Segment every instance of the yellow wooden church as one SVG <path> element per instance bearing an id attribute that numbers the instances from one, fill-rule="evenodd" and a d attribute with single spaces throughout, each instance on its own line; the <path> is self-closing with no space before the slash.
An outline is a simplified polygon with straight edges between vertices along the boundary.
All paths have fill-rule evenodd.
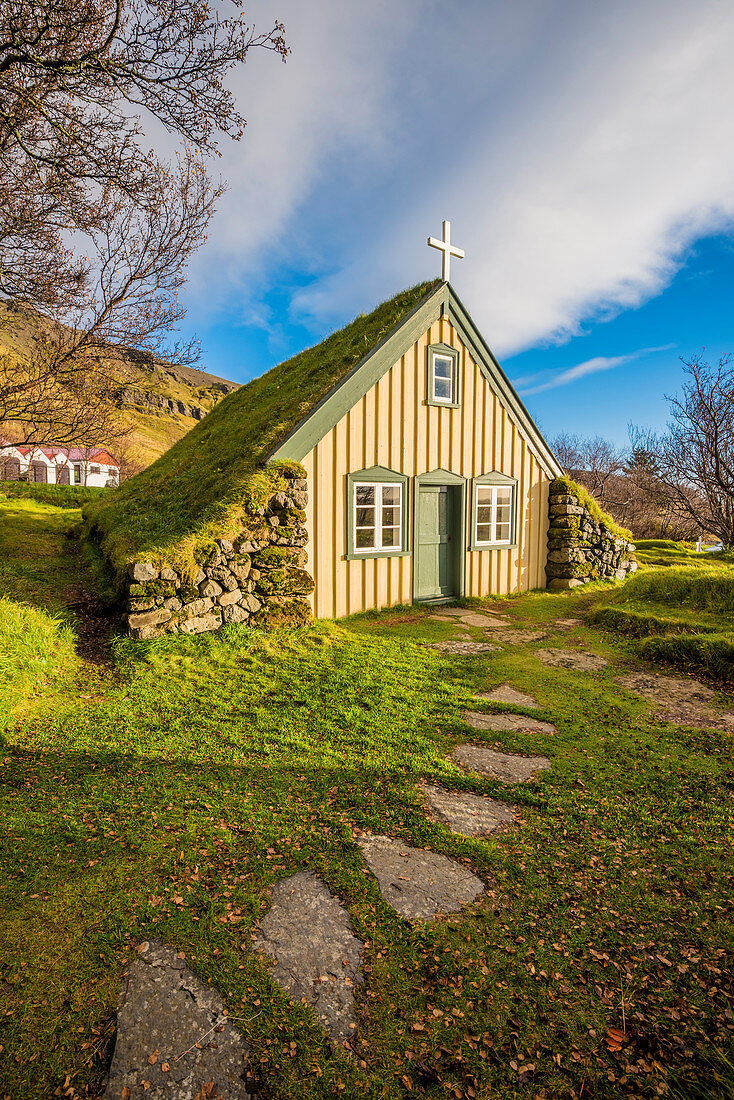
<path id="1" fill-rule="evenodd" d="M 437 601 L 546 587 L 548 484 L 563 471 L 449 282 L 435 284 L 363 358 L 308 411 L 269 454 L 269 459 L 297 459 L 307 469 L 308 570 L 316 583 L 312 597 L 314 617 L 335 617 L 401 603 Z"/>

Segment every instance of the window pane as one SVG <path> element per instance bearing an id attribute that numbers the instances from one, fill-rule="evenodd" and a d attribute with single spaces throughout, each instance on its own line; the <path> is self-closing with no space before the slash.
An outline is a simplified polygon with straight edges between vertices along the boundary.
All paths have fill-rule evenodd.
<path id="1" fill-rule="evenodd" d="M 509 505 L 502 505 L 497 508 L 497 524 L 509 524 L 511 519 L 511 510 Z"/>
<path id="2" fill-rule="evenodd" d="M 356 530 L 356 549 L 365 549 L 374 548 L 375 544 L 375 533 L 374 529 L 368 528 L 365 528 Z"/>
<path id="3" fill-rule="evenodd" d="M 496 538 L 498 542 L 508 542 L 510 539 L 510 526 L 509 522 L 505 524 L 498 524 Z"/>
<path id="4" fill-rule="evenodd" d="M 490 505 L 492 502 L 492 488 L 480 487 L 477 490 L 477 501 L 479 505 Z"/>
<path id="5" fill-rule="evenodd" d="M 511 487 L 497 487 L 496 491 L 498 504 L 509 506 L 511 505 L 512 495 L 512 491 Z"/>
<path id="6" fill-rule="evenodd" d="M 476 539 L 478 543 L 487 543 L 491 541 L 491 526 L 488 524 L 477 524 L 477 530 Z"/>
<path id="7" fill-rule="evenodd" d="M 479 505 L 477 509 L 477 522 L 483 524 L 490 524 L 492 520 L 492 507 L 484 505 Z"/>
<path id="8" fill-rule="evenodd" d="M 400 495 L 401 485 L 383 485 L 382 490 L 382 501 L 383 505 L 391 504 L 392 505 L 399 505 L 400 501 Z"/>
<path id="9" fill-rule="evenodd" d="M 398 547 L 400 544 L 400 531 L 398 527 L 384 527 L 382 533 L 382 543 L 383 547 L 390 548 Z"/>
<path id="10" fill-rule="evenodd" d="M 452 397 L 452 386 L 450 380 L 434 379 L 434 398 L 442 400 L 450 401 Z"/>
<path id="11" fill-rule="evenodd" d="M 372 505 L 375 501 L 375 485 L 358 485 L 356 488 L 356 501 L 358 505 Z"/>
<path id="12" fill-rule="evenodd" d="M 374 507 L 370 508 L 358 508 L 356 510 L 356 527 L 375 527 L 375 511 Z"/>
<path id="13" fill-rule="evenodd" d="M 453 372 L 453 361 L 449 358 L 436 356 L 434 359 L 434 376 L 437 378 L 451 379 Z"/>
<path id="14" fill-rule="evenodd" d="M 392 526 L 399 526 L 400 522 L 400 509 L 396 507 L 388 506 L 382 508 L 382 521 L 383 527 Z"/>

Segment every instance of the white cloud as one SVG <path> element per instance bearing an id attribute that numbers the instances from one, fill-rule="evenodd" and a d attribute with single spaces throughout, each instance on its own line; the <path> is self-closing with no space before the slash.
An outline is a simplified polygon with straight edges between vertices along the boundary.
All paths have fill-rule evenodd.
<path id="1" fill-rule="evenodd" d="M 277 9 L 288 25 L 294 55 L 283 69 L 272 57 L 256 58 L 237 81 L 250 124 L 242 146 L 227 152 L 222 167 L 233 188 L 213 227 L 212 239 L 195 264 L 193 291 L 199 313 L 234 296 L 246 309 L 273 285 L 301 285 L 291 296 L 293 314 L 320 327 L 346 319 L 401 287 L 437 272 L 436 256 L 425 247 L 425 238 L 450 217 L 455 240 L 468 254 L 452 268 L 453 280 L 494 349 L 505 355 L 544 341 L 563 341 L 594 316 L 636 306 L 665 287 L 696 237 L 734 225 L 734 68 L 731 64 L 734 6 L 723 0 L 621 0 L 610 6 L 571 0 L 467 0 L 447 8 L 431 0 L 377 0 L 368 6 L 351 0 L 318 0 L 307 9 L 288 0 Z M 271 9 L 260 0 L 257 22 Z"/>
<path id="2" fill-rule="evenodd" d="M 565 370 L 553 372 L 547 371 L 516 379 L 515 384 L 522 396 L 531 396 L 555 388 L 561 387 L 593 374 L 609 370 L 657 352 L 670 350 L 674 345 L 670 344 L 657 347 L 643 348 L 628 354 L 612 357 L 594 357 Z"/>

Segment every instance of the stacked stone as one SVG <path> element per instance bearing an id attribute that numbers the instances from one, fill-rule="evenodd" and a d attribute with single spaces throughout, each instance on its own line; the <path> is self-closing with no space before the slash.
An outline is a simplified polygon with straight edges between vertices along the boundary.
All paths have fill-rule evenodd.
<path id="1" fill-rule="evenodd" d="M 596 579 L 609 579 L 624 580 L 628 574 L 638 569 L 633 554 L 636 546 L 615 533 L 606 523 L 596 520 L 567 487 L 555 488 L 552 484 L 549 499 L 548 555 L 546 569 L 549 589 L 570 589 Z"/>
<path id="2" fill-rule="evenodd" d="M 136 562 L 129 567 L 127 621 L 131 637 L 145 640 L 167 633 L 195 634 L 219 629 L 229 623 L 245 623 L 268 626 L 303 623 L 311 620 L 311 610 L 307 597 L 314 587 L 313 580 L 305 568 L 307 535 L 304 508 L 307 502 L 307 482 L 301 478 L 286 479 L 286 489 L 273 495 L 266 506 L 251 506 L 247 516 L 247 527 L 240 536 L 231 540 L 219 539 L 193 579 L 188 579 L 169 566 L 158 567 L 149 562 Z"/>

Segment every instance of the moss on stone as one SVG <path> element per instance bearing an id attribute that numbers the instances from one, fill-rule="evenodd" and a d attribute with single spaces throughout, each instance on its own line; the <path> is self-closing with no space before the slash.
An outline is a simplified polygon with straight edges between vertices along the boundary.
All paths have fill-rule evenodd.
<path id="1" fill-rule="evenodd" d="M 298 549 L 284 546 L 268 546 L 252 555 L 252 564 L 259 569 L 268 569 L 289 566 L 296 566 L 300 564 L 300 554 Z"/>
<path id="2" fill-rule="evenodd" d="M 582 486 L 567 477 L 561 477 L 552 481 L 549 490 L 550 495 L 561 494 L 567 494 L 575 498 L 581 506 L 585 508 L 592 518 L 597 522 L 604 525 L 614 537 L 621 538 L 627 541 L 633 541 L 632 533 L 618 525 L 614 519 L 602 510 L 595 498 Z M 555 517 L 555 522 L 562 517 Z"/>

